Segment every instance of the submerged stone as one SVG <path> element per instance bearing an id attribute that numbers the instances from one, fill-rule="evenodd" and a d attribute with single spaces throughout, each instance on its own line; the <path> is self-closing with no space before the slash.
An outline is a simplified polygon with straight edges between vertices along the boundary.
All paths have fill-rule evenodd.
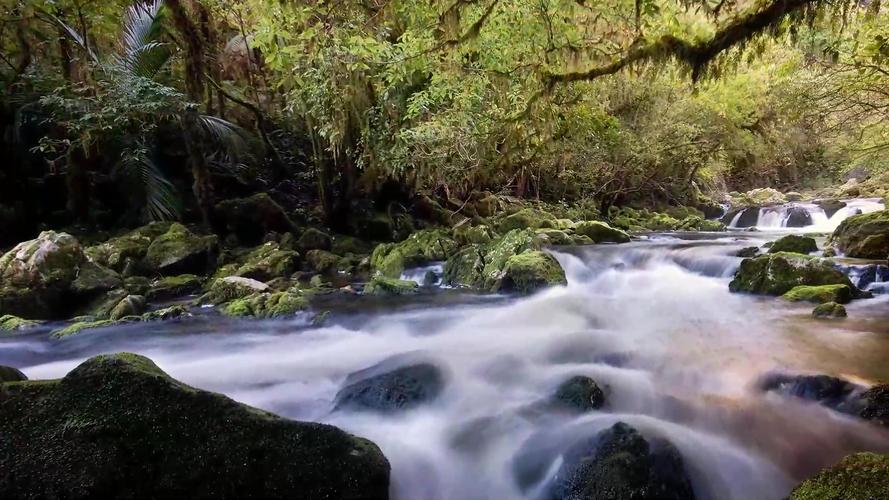
<path id="1" fill-rule="evenodd" d="M 622 421 L 588 440 L 577 444 L 565 453 L 564 463 L 554 477 L 550 486 L 548 498 L 554 500 L 689 500 L 696 498 L 684 466 L 682 457 L 672 444 L 662 439 L 648 440 L 632 427 Z"/>
<path id="2" fill-rule="evenodd" d="M 3 384 L 0 392 L 0 460 L 0 498 L 40 498 L 57 496 L 62 491 L 67 498 L 314 498 L 388 499 L 389 464 L 376 445 L 329 425 L 292 421 L 233 401 L 225 396 L 192 388 L 169 377 L 147 358 L 126 353 L 90 358 L 60 380 Z"/>
<path id="3" fill-rule="evenodd" d="M 803 482 L 795 488 L 789 496 L 789 500 L 872 500 L 889 498 L 889 455 L 884 455 L 872 453 L 858 453 L 846 457 L 836 465 L 823 470 L 813 477 Z"/>
<path id="4" fill-rule="evenodd" d="M 444 388 L 445 380 L 441 369 L 435 365 L 427 362 L 398 367 L 387 371 L 388 360 L 363 370 L 349 375 L 345 381 L 345 385 L 335 396 L 335 409 L 356 410 L 370 410 L 384 412 L 392 412 L 409 410 L 431 401 L 438 397 Z"/>
<path id="5" fill-rule="evenodd" d="M 592 378 L 585 376 L 574 376 L 560 384 L 552 398 L 552 402 L 555 406 L 572 411 L 583 412 L 588 412 L 602 408 L 605 403 L 605 395 L 603 391 Z"/>
<path id="6" fill-rule="evenodd" d="M 847 312 L 844 306 L 834 302 L 826 302 L 828 303 L 821 304 L 814 308 L 812 312 L 812 316 L 817 319 L 843 318 L 847 317 Z"/>

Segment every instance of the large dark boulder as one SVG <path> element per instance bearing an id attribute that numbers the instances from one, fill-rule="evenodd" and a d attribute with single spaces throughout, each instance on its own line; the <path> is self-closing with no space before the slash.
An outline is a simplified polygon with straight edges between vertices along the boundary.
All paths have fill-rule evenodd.
<path id="1" fill-rule="evenodd" d="M 242 245 L 256 245 L 262 242 L 265 235 L 270 232 L 280 233 L 295 232 L 295 226 L 282 207 L 265 193 L 259 193 L 249 197 L 226 200 L 217 204 L 215 211 L 220 226 L 219 231 L 223 234 L 234 234 Z"/>
<path id="2" fill-rule="evenodd" d="M 789 500 L 873 500 L 889 498 L 889 455 L 883 455 L 872 453 L 858 453 L 846 457 L 836 465 L 823 470 L 816 475 L 797 486 L 789 496 Z"/>
<path id="3" fill-rule="evenodd" d="M 345 381 L 345 385 L 335 396 L 335 409 L 362 410 L 370 410 L 384 412 L 393 412 L 411 409 L 433 400 L 441 394 L 445 385 L 445 378 L 440 367 L 428 362 L 420 362 L 394 367 L 400 362 L 396 359 L 389 359 L 371 367 L 349 375 Z"/>
<path id="4" fill-rule="evenodd" d="M 775 241 L 769 249 L 769 253 L 787 252 L 792 253 L 797 253 L 806 255 L 813 252 L 817 251 L 817 245 L 814 239 L 806 236 L 792 235 L 787 235 Z"/>
<path id="5" fill-rule="evenodd" d="M 647 439 L 632 427 L 622 422 L 618 423 L 585 442 L 579 443 L 566 452 L 564 463 L 557 473 L 550 486 L 549 496 L 551 500 L 682 500 L 695 498 L 694 493 L 680 454 L 672 444 L 662 439 Z"/>
<path id="6" fill-rule="evenodd" d="M 737 215 L 741 213 L 735 226 L 737 228 L 747 228 L 756 226 L 758 220 L 760 208 L 754 207 L 752 208 L 744 208 L 728 212 L 721 220 L 726 226 L 730 225 Z"/>
<path id="7" fill-rule="evenodd" d="M 131 354 L 92 357 L 58 381 L 0 383 L 0 498 L 222 498 L 388 499 L 389 464 L 375 444 L 328 425 L 291 421 L 236 402 L 224 396 L 191 388 L 169 377 L 147 358 Z"/>
<path id="8" fill-rule="evenodd" d="M 218 238 L 214 235 L 205 236 L 194 234 L 181 224 L 173 224 L 166 233 L 154 239 L 148 248 L 142 264 L 143 268 L 164 276 L 172 276 L 184 274 L 194 274 L 199 275 L 206 274 L 215 268 L 218 251 Z"/>
<path id="9" fill-rule="evenodd" d="M 786 223 L 786 227 L 793 228 L 800 228 L 812 225 L 813 221 L 811 215 L 807 209 L 800 207 L 792 207 L 789 211 Z"/>
<path id="10" fill-rule="evenodd" d="M 24 381 L 28 378 L 19 370 L 15 368 L 7 366 L 0 365 L 0 383 L 7 382 L 13 382 Z"/>
<path id="11" fill-rule="evenodd" d="M 795 253 L 778 252 L 743 260 L 730 285 L 730 291 L 735 292 L 744 292 L 768 295 L 782 295 L 796 287 L 802 285 L 814 286 L 839 284 L 848 286 L 854 293 L 858 292 L 847 276 L 832 266 L 829 260 Z"/>
<path id="12" fill-rule="evenodd" d="M 830 238 L 830 243 L 835 247 L 850 257 L 873 259 L 889 259 L 889 209 L 877 212 L 852 216 L 843 221 Z"/>
<path id="13" fill-rule="evenodd" d="M 570 411 L 579 412 L 587 412 L 599 409 L 605 404 L 605 393 L 592 378 L 578 375 L 570 378 L 559 385 L 552 397 L 551 403 L 557 408 L 562 408 Z"/>
<path id="14" fill-rule="evenodd" d="M 819 200 L 814 203 L 822 208 L 825 212 L 826 216 L 829 218 L 833 216 L 837 212 L 841 209 L 846 207 L 848 203 L 838 200 Z"/>

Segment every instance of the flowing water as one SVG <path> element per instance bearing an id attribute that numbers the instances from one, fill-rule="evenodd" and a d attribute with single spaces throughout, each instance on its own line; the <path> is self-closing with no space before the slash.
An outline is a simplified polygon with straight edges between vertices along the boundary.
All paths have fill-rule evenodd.
<path id="1" fill-rule="evenodd" d="M 780 205 L 757 208 L 749 208 L 734 212 L 729 220 L 724 220 L 728 227 L 733 228 L 755 227 L 760 230 L 771 231 L 791 228 L 804 230 L 808 232 L 833 232 L 843 220 L 853 215 L 878 211 L 886 208 L 880 199 L 861 198 L 857 199 L 843 200 L 837 205 L 825 204 L 818 202 L 793 202 Z"/>
<path id="2" fill-rule="evenodd" d="M 0 341 L 0 363 L 20 367 L 31 378 L 60 377 L 89 355 L 126 350 L 147 355 L 172 376 L 197 387 L 225 393 L 235 399 L 295 419 L 328 422 L 377 442 L 392 464 L 392 491 L 395 499 L 537 499 L 569 445 L 623 420 L 647 436 L 666 437 L 680 450 L 698 499 L 781 499 L 797 482 L 852 451 L 867 450 L 889 452 L 889 433 L 813 404 L 759 392 L 753 387 L 760 376 L 771 371 L 839 374 L 862 382 L 889 381 L 889 294 L 853 303 L 846 321 L 820 322 L 810 319 L 811 306 L 729 293 L 728 281 L 741 260 L 733 256 L 739 248 L 766 243 L 777 234 L 733 232 L 717 234 L 653 235 L 629 244 L 569 248 L 553 252 L 566 270 L 569 284 L 528 297 L 480 296 L 431 287 L 418 297 L 380 301 L 372 298 L 332 299 L 326 325 L 315 328 L 304 318 L 257 322 L 225 319 L 210 310 L 182 322 L 128 325 L 51 342 L 44 331 Z M 433 360 L 446 370 L 446 390 L 432 403 L 398 416 L 332 410 L 332 401 L 347 375 L 392 356 L 407 353 Z M 605 410 L 581 416 L 547 413 L 538 406 L 567 376 L 589 375 L 608 390 Z M 420 280 L 434 267 L 413 274 Z"/>

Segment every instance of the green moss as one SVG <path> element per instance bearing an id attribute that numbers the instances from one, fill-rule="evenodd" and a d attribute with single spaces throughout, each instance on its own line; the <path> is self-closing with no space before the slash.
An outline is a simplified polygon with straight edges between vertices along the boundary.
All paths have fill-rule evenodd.
<path id="1" fill-rule="evenodd" d="M 280 277 L 290 277 L 298 268 L 300 254 L 294 251 L 282 249 L 277 242 L 268 242 L 258 247 L 252 251 L 243 259 L 243 263 L 234 271 L 233 275 L 264 281 Z"/>
<path id="2" fill-rule="evenodd" d="M 84 321 L 78 321 L 60 329 L 52 330 L 51 337 L 59 339 L 78 334 L 87 330 L 103 328 L 115 325 L 118 322 L 108 319 L 106 320 Z"/>
<path id="3" fill-rule="evenodd" d="M 487 244 L 496 236 L 492 229 L 486 225 L 482 225 L 472 226 L 467 224 L 454 229 L 454 239 L 462 246 L 473 244 Z"/>
<path id="4" fill-rule="evenodd" d="M 0 317 L 0 332 L 14 332 L 38 326 L 39 326 L 40 322 L 28 320 L 12 315 L 4 315 Z"/>
<path id="5" fill-rule="evenodd" d="M 163 300 L 175 298 L 195 293 L 201 290 L 204 280 L 202 277 L 191 274 L 184 274 L 182 275 L 166 277 L 158 280 L 151 284 L 147 296 L 149 300 Z"/>
<path id="6" fill-rule="evenodd" d="M 175 305 L 169 307 L 144 313 L 141 317 L 141 321 L 145 322 L 161 320 L 166 320 L 178 318 L 189 315 L 188 310 L 183 306 L 179 305 Z"/>
<path id="7" fill-rule="evenodd" d="M 147 250 L 143 263 L 146 268 L 165 275 L 172 275 L 189 273 L 202 274 L 215 266 L 215 261 L 218 248 L 218 238 L 214 235 L 202 236 L 194 234 L 181 224 L 173 224 L 167 232 L 153 240 Z"/>
<path id="8" fill-rule="evenodd" d="M 540 229 L 535 232 L 544 237 L 548 245 L 569 245 L 573 244 L 572 236 L 567 233 L 566 231 L 554 229 Z"/>
<path id="9" fill-rule="evenodd" d="M 538 251 L 533 251 L 515 255 L 509 258 L 504 267 L 503 274 L 493 291 L 501 290 L 528 294 L 545 287 L 567 284 L 564 271 L 556 260 L 549 254 Z"/>
<path id="10" fill-rule="evenodd" d="M 789 500 L 869 500 L 885 498 L 889 498 L 889 455 L 883 455 L 872 453 L 859 453 L 848 456 L 835 466 L 823 470 L 816 475 L 797 486 L 790 495 Z"/>
<path id="11" fill-rule="evenodd" d="M 421 265 L 433 261 L 446 260 L 457 248 L 457 242 L 450 237 L 446 230 L 439 229 L 429 229 L 415 232 L 402 242 L 393 244 L 383 244 L 376 247 L 371 256 L 370 264 L 375 273 L 392 278 L 399 278 L 404 270 L 409 267 Z"/>
<path id="12" fill-rule="evenodd" d="M 341 257 L 330 252 L 322 250 L 310 250 L 306 256 L 307 261 L 313 271 L 320 274 L 328 274 L 334 271 L 336 271 L 340 264 Z"/>
<path id="13" fill-rule="evenodd" d="M 417 282 L 390 278 L 382 276 L 376 276 L 365 286 L 364 293 L 370 295 L 410 295 L 418 292 L 419 287 Z"/>
<path id="14" fill-rule="evenodd" d="M 123 282 L 118 273 L 110 269 L 91 262 L 83 262 L 78 269 L 77 276 L 70 286 L 71 291 L 77 294 L 85 295 L 108 291 L 122 286 Z"/>
<path id="15" fill-rule="evenodd" d="M 308 299 L 297 290 L 269 293 L 258 293 L 232 301 L 222 307 L 223 314 L 235 317 L 273 318 L 292 315 L 308 308 Z"/>
<path id="16" fill-rule="evenodd" d="M 717 220 L 709 220 L 699 216 L 690 216 L 681 220 L 678 229 L 685 231 L 695 231 L 714 232 L 723 231 L 727 228 L 723 223 Z"/>
<path id="17" fill-rule="evenodd" d="M 332 247 L 332 240 L 331 236 L 324 232 L 314 228 L 307 228 L 297 241 L 295 246 L 302 252 L 307 252 L 311 250 L 330 250 Z"/>
<path id="18" fill-rule="evenodd" d="M 841 304 L 846 304 L 852 300 L 852 291 L 847 285 L 841 284 L 833 285 L 809 286 L 804 285 L 795 287 L 782 296 L 785 299 L 793 302 L 806 301 L 821 304 L 829 302 L 835 302 Z"/>
<path id="19" fill-rule="evenodd" d="M 847 312 L 844 306 L 834 302 L 828 302 L 817 306 L 816 306 L 812 312 L 812 316 L 818 319 L 841 318 L 847 317 Z"/>
<path id="20" fill-rule="evenodd" d="M 575 232 L 579 235 L 587 236 L 596 243 L 625 243 L 630 241 L 629 235 L 620 229 L 613 228 L 604 222 L 594 221 L 589 221 L 578 223 Z"/>
<path id="21" fill-rule="evenodd" d="M 329 425 L 291 421 L 233 401 L 225 396 L 195 389 L 171 378 L 147 358 L 133 354 L 117 354 L 90 358 L 60 380 L 3 383 L 0 409 L 0 458 L 5 477 L 15 477 L 15 481 L 0 481 L 0 498 L 52 498 L 64 491 L 83 498 L 388 498 L 389 465 L 376 446 Z"/>
<path id="22" fill-rule="evenodd" d="M 503 233 L 518 229 L 527 229 L 554 228 L 556 225 L 556 218 L 551 213 L 541 210 L 533 208 L 525 208 L 513 214 L 503 217 L 497 225 L 498 232 Z"/>
<path id="23" fill-rule="evenodd" d="M 213 282 L 209 291 L 201 300 L 214 304 L 220 304 L 234 300 L 244 298 L 257 293 L 263 293 L 269 291 L 269 286 L 254 279 L 235 276 L 228 277 L 219 279 Z"/>
<path id="24" fill-rule="evenodd" d="M 448 284 L 453 286 L 470 287 L 481 286 L 484 280 L 484 245 L 470 245 L 458 251 L 445 262 L 443 281 Z"/>
<path id="25" fill-rule="evenodd" d="M 783 295 L 795 287 L 802 285 L 813 286 L 840 284 L 848 286 L 852 290 L 856 290 L 846 275 L 834 268 L 828 260 L 794 253 L 780 252 L 743 260 L 730 285 L 730 290 L 734 292 L 744 292 L 768 295 Z"/>
<path id="26" fill-rule="evenodd" d="M 136 295 L 128 295 L 118 303 L 110 313 L 110 319 L 114 321 L 120 321 L 127 317 L 140 316 L 146 308 L 146 302 L 145 297 Z"/>
<path id="27" fill-rule="evenodd" d="M 889 210 L 884 210 L 867 214 L 863 214 L 850 217 L 843 221 L 830 238 L 830 244 L 850 257 L 873 259 L 889 259 Z"/>
<path id="28" fill-rule="evenodd" d="M 790 253 L 809 254 L 818 250 L 815 240 L 810 237 L 795 235 L 787 235 L 773 242 L 769 249 L 769 253 L 789 252 Z"/>

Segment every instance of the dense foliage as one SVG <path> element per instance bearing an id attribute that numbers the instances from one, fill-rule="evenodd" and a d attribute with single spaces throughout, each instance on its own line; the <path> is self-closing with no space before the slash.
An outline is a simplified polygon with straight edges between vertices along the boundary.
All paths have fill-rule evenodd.
<path id="1" fill-rule="evenodd" d="M 849 169 L 879 170 L 888 164 L 889 15 L 878 0 L 863 2 L 688 0 L 508 0 L 398 1 L 158 0 L 128 5 L 128 1 L 50 0 L 2 0 L 3 153 L 15 164 L 4 168 L 7 178 L 25 178 L 47 170 L 66 175 L 67 210 L 86 219 L 96 173 L 110 173 L 113 183 L 131 186 L 129 217 L 180 218 L 178 198 L 209 224 L 226 175 L 257 191 L 294 181 L 315 194 L 327 221 L 341 220 L 354 209 L 356 198 L 376 196 L 394 184 L 404 193 L 425 192 L 456 204 L 483 190 L 556 201 L 589 202 L 603 210 L 614 204 L 687 204 L 719 192 L 770 185 L 798 189 L 836 182 Z"/>

